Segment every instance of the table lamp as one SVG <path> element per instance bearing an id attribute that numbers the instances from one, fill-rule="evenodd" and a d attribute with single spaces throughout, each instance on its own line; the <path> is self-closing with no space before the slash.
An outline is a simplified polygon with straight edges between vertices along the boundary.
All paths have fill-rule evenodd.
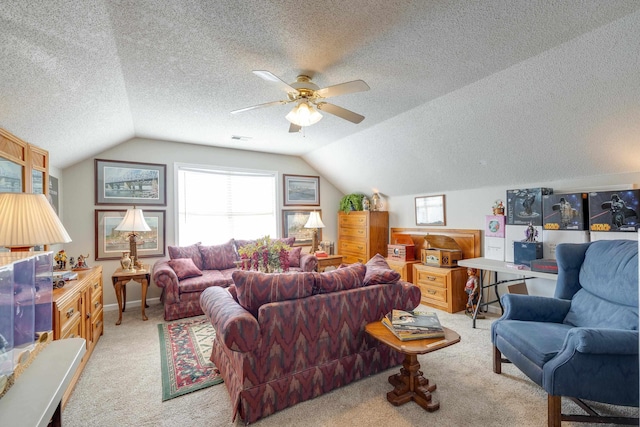
<path id="1" fill-rule="evenodd" d="M 132 266 L 141 267 L 142 265 L 137 256 L 138 232 L 145 231 L 151 231 L 151 229 L 145 221 L 142 209 L 136 208 L 134 205 L 133 209 L 128 209 L 122 222 L 114 229 L 118 231 L 127 231 L 131 233 L 128 236 L 130 247 L 130 253 L 133 260 Z"/>
<path id="2" fill-rule="evenodd" d="M 318 228 L 324 228 L 325 226 L 320 217 L 319 212 L 313 211 L 310 215 L 308 220 L 304 226 L 304 228 L 308 228 L 313 229 L 313 234 L 311 254 L 315 253 L 318 249 Z"/>
<path id="3" fill-rule="evenodd" d="M 0 193 L 0 246 L 9 248 L 12 252 L 25 251 L 31 251 L 34 246 L 64 243 L 72 241 L 54 210 L 44 194 L 22 193 Z"/>

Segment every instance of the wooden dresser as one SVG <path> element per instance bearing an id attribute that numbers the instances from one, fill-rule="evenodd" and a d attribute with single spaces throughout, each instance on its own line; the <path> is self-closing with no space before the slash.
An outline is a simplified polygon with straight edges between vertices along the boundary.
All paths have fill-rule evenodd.
<path id="1" fill-rule="evenodd" d="M 420 288 L 422 296 L 421 303 L 452 313 L 458 312 L 465 309 L 468 296 L 464 290 L 467 278 L 466 268 L 460 267 L 449 268 L 427 265 L 418 262 L 411 265 L 406 266 L 389 263 L 390 267 L 397 271 L 401 267 L 412 269 L 412 282 Z M 441 235 L 451 237 L 461 248 L 463 255 L 463 259 L 481 257 L 480 241 L 481 234 L 480 230 L 470 229 L 424 228 L 390 228 L 391 237 L 400 234 L 409 236 L 414 243 L 416 258 L 420 260 L 421 250 L 428 246 L 424 236 L 431 235 Z"/>
<path id="2" fill-rule="evenodd" d="M 466 303 L 468 297 L 464 289 L 467 277 L 466 268 L 460 267 L 450 268 L 431 266 L 418 263 L 413 265 L 413 283 L 420 287 L 422 298 L 422 303 L 441 309 L 450 313 L 454 313 L 465 309 Z"/>
<path id="3" fill-rule="evenodd" d="M 79 367 L 63 397 L 62 402 L 63 408 L 68 399 L 99 338 L 103 333 L 103 295 L 102 266 L 96 266 L 86 270 L 78 272 L 78 279 L 67 282 L 63 288 L 55 289 L 53 293 L 53 324 L 54 340 L 69 338 L 84 338 L 86 342 L 86 350 Z"/>
<path id="4" fill-rule="evenodd" d="M 365 263 L 372 257 L 378 253 L 386 257 L 387 251 L 387 245 L 389 241 L 388 215 L 388 211 L 353 211 L 348 213 L 338 212 L 338 246 L 337 253 L 343 256 L 343 262 L 349 264 L 357 262 Z"/>
<path id="5" fill-rule="evenodd" d="M 413 265 L 421 263 L 421 260 L 403 261 L 390 258 L 385 258 L 390 268 L 398 272 L 401 276 L 401 280 L 413 283 Z"/>

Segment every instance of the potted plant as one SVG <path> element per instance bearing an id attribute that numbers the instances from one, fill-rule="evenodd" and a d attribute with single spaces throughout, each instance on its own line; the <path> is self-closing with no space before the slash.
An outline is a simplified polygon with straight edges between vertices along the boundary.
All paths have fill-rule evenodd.
<path id="1" fill-rule="evenodd" d="M 354 193 L 345 195 L 340 202 L 340 211 L 347 213 L 351 211 L 363 211 L 363 200 L 365 196 L 364 194 Z"/>

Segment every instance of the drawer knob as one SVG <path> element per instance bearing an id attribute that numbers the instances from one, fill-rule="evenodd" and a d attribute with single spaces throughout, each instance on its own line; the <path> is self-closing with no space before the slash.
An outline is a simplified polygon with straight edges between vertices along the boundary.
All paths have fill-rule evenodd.
<path id="1" fill-rule="evenodd" d="M 436 291 L 431 290 L 427 290 L 428 293 L 432 295 L 435 295 L 436 293 Z"/>
<path id="2" fill-rule="evenodd" d="M 431 281 L 435 281 L 436 279 L 436 277 L 431 276 L 427 276 L 427 279 Z"/>
<path id="3" fill-rule="evenodd" d="M 97 284 L 94 284 L 94 289 L 98 289 L 99 287 L 99 283 L 95 283 Z"/>
<path id="4" fill-rule="evenodd" d="M 74 311 L 75 311 L 74 308 L 70 308 L 66 313 L 66 317 L 69 318 L 73 315 Z"/>
<path id="5" fill-rule="evenodd" d="M 99 301 L 98 303 L 97 301 L 94 305 L 94 308 L 97 309 L 100 305 Z"/>
<path id="6" fill-rule="evenodd" d="M 89 312 L 86 313 L 86 317 L 87 319 L 91 318 L 91 313 Z"/>

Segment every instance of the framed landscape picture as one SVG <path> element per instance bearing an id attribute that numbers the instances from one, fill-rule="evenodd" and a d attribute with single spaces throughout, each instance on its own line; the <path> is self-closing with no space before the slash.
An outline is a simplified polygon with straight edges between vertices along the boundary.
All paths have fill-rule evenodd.
<path id="1" fill-rule="evenodd" d="M 314 211 L 310 209 L 308 210 L 305 209 L 301 210 L 282 210 L 283 226 L 283 238 L 295 237 L 294 246 L 308 246 L 312 245 L 313 235 L 313 229 L 304 228 L 304 226 L 308 220 L 310 215 Z M 321 241 L 321 237 L 322 229 L 318 229 L 318 241 Z M 322 211 L 316 210 L 320 215 Z"/>
<path id="2" fill-rule="evenodd" d="M 166 206 L 166 165 L 160 164 L 118 161 L 95 159 L 95 205 L 149 205 Z"/>
<path id="3" fill-rule="evenodd" d="M 437 195 L 435 196 L 415 197 L 415 207 L 416 225 L 423 226 L 446 226 L 445 215 L 445 200 L 444 195 Z"/>
<path id="4" fill-rule="evenodd" d="M 319 188 L 320 182 L 318 176 L 288 175 L 283 175 L 284 189 L 284 205 L 287 206 L 299 205 L 316 206 L 320 206 L 320 195 Z"/>
<path id="5" fill-rule="evenodd" d="M 126 210 L 95 210 L 95 248 L 96 260 L 121 259 L 123 251 L 128 251 L 130 247 L 128 237 L 131 232 L 125 231 L 116 231 L 115 229 L 120 223 L 126 214 Z M 139 232 L 139 238 L 140 242 L 137 249 L 138 258 L 153 257 L 161 257 L 165 256 L 165 211 L 159 210 L 143 210 L 145 220 L 151 229 L 149 232 Z"/>

